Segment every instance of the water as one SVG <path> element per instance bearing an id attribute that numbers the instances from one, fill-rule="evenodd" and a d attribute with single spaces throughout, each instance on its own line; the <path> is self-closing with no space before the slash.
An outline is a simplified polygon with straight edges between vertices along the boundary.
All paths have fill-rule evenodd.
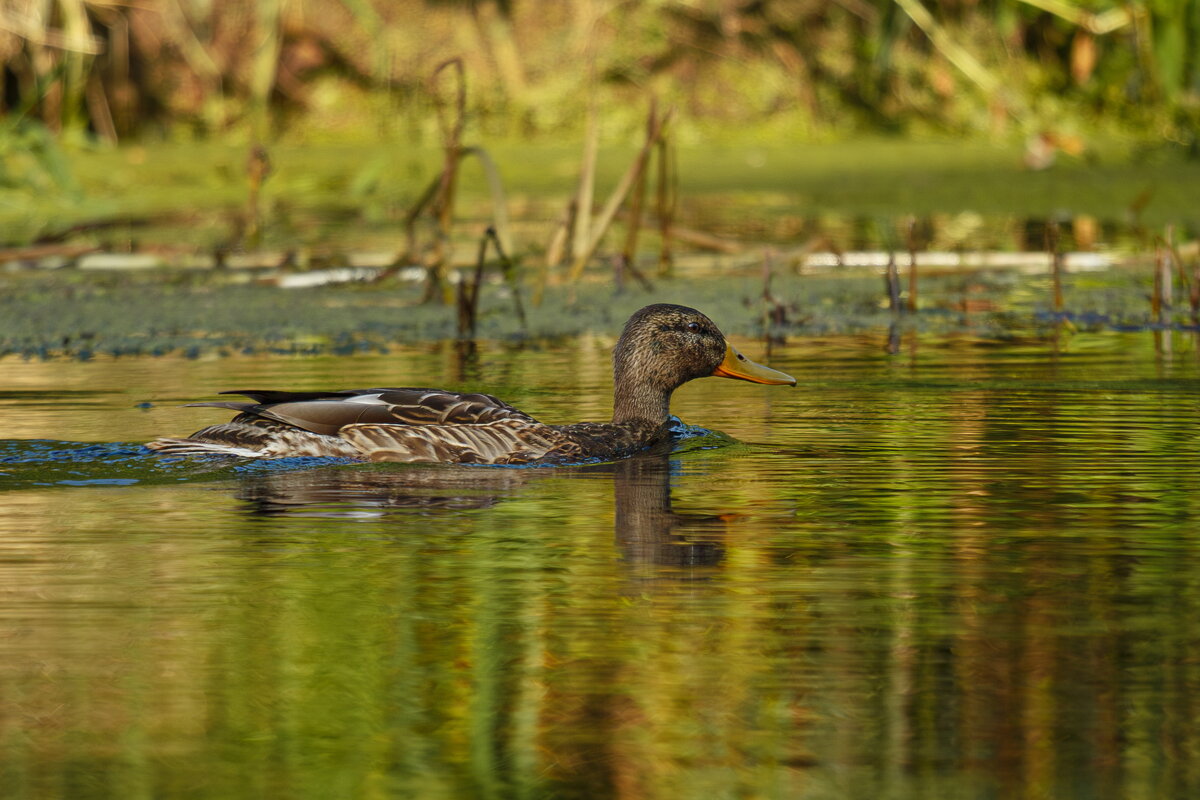
<path id="1" fill-rule="evenodd" d="M 797 389 L 707 379 L 680 390 L 673 411 L 713 432 L 619 464 L 540 469 L 360 465 L 312 459 L 253 465 L 156 459 L 137 445 L 157 435 L 188 434 L 224 412 L 176 407 L 222 388 L 435 385 L 491 390 L 549 422 L 606 416 L 608 340 L 588 338 L 543 348 L 488 345 L 473 353 L 442 344 L 380 356 L 27 362 L 5 359 L 0 408 L 0 784 L 8 798 L 194 797 L 768 797 L 791 798 L 1195 797 L 1200 789 L 1200 406 L 1196 345 L 1179 333 L 1164 356 L 1146 331 L 1000 343 L 960 338 L 905 340 L 888 356 L 883 337 L 803 339 L 772 348 L 740 340 L 746 354 L 799 377 Z"/>

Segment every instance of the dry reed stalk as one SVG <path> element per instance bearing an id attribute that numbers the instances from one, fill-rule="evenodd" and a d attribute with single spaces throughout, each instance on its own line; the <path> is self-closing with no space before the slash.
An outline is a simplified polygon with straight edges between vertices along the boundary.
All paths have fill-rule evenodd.
<path id="1" fill-rule="evenodd" d="M 1192 283 L 1189 297 L 1192 313 L 1193 322 L 1200 325 L 1200 260 L 1193 263 Z"/>
<path id="2" fill-rule="evenodd" d="M 102 251 L 101 247 L 97 245 L 72 245 L 44 242 L 27 246 L 4 248 L 0 248 L 0 265 L 21 261 L 35 262 L 49 258 L 59 258 L 71 260 L 90 253 Z"/>
<path id="3" fill-rule="evenodd" d="M 476 267 L 473 274 L 473 278 L 470 282 L 464 277 L 458 283 L 456 289 L 457 331 L 460 338 L 475 339 L 477 323 L 478 302 L 489 238 L 486 234 L 480 239 L 477 255 Z"/>
<path id="4" fill-rule="evenodd" d="M 568 278 L 572 283 L 577 281 L 587 263 L 595 252 L 615 217 L 619 208 L 631 190 L 638 177 L 645 169 L 650 153 L 656 145 L 663 128 L 673 113 L 669 110 L 660 117 L 652 106 L 650 118 L 647 127 L 647 139 L 632 163 L 610 195 L 595 224 L 595 230 L 585 247 L 579 249 L 570 269 Z"/>
<path id="5" fill-rule="evenodd" d="M 653 291 L 653 285 L 645 275 L 639 270 L 634 262 L 630 260 L 623 253 L 617 255 L 614 261 L 614 280 L 617 292 L 622 291 L 626 272 L 634 278 L 645 291 Z"/>
<path id="6" fill-rule="evenodd" d="M 255 5 L 256 12 L 254 17 L 256 47 L 251 66 L 250 81 L 251 122 L 254 136 L 262 141 L 269 135 L 270 95 L 275 84 L 282 46 L 282 0 L 260 0 Z"/>
<path id="7" fill-rule="evenodd" d="M 642 221 L 642 211 L 645 199 L 647 181 L 646 170 L 641 170 L 635 179 L 630 201 L 629 212 L 627 216 L 626 236 L 622 253 L 622 259 L 631 269 L 635 269 L 636 247 Z M 650 128 L 657 116 L 657 102 L 652 100 L 651 107 L 647 120 L 647 138 L 653 134 Z"/>
<path id="8" fill-rule="evenodd" d="M 511 227 L 508 215 L 506 194 L 497 165 L 488 152 L 483 147 L 474 146 L 461 149 L 460 158 L 473 154 L 481 164 L 488 185 L 492 203 L 492 236 L 508 253 L 513 250 Z"/>
<path id="9" fill-rule="evenodd" d="M 1051 264 L 1053 295 L 1053 308 L 1056 315 L 1060 315 L 1063 310 L 1063 293 L 1062 282 L 1063 256 L 1059 245 L 1060 239 L 1060 231 L 1057 223 L 1051 223 L 1046 227 L 1045 238 L 1045 245 L 1048 252 L 1051 256 Z"/>
<path id="10" fill-rule="evenodd" d="M 642 222 L 642 211 L 644 204 L 647 185 L 647 172 L 644 168 L 637 177 L 634 185 L 629 213 L 624 217 L 627 221 L 627 230 L 624 248 L 616 263 L 618 289 L 620 288 L 621 278 L 626 270 L 648 291 L 652 290 L 652 285 L 636 265 L 637 242 Z M 653 98 L 647 120 L 647 141 L 653 136 L 652 128 L 657 118 L 657 103 Z"/>
<path id="11" fill-rule="evenodd" d="M 736 254 L 745 252 L 748 248 L 746 244 L 732 239 L 724 238 L 705 232 L 670 223 L 670 229 L 669 236 L 671 240 L 677 240 L 697 247 L 704 250 L 728 254 Z M 642 225 L 648 227 L 655 221 L 644 213 L 642 220 Z M 618 219 L 628 220 L 629 216 L 627 212 L 618 212 Z"/>
<path id="12" fill-rule="evenodd" d="M 488 226 L 484 236 L 491 241 L 500 261 L 503 277 L 508 284 L 513 297 L 514 307 L 523 334 L 528 332 L 527 321 L 520 294 L 520 287 L 515 265 L 509 256 L 506 248 L 496 230 L 493 226 Z"/>
<path id="13" fill-rule="evenodd" d="M 1162 264 L 1163 258 L 1162 247 L 1156 243 L 1155 252 L 1153 288 L 1151 298 L 1151 317 L 1159 323 L 1163 322 L 1163 273 Z"/>
<path id="14" fill-rule="evenodd" d="M 658 168 L 656 191 L 656 207 L 660 238 L 660 253 L 657 273 L 661 277 L 669 277 L 673 271 L 674 260 L 672 249 L 672 238 L 676 230 L 673 224 L 678 195 L 677 174 L 669 141 L 664 133 L 660 138 L 657 148 Z"/>
<path id="15" fill-rule="evenodd" d="M 118 134 L 111 110 L 100 78 L 96 73 L 92 73 L 88 78 L 86 90 L 86 100 L 89 116 L 95 127 L 97 135 L 108 144 L 115 145 L 119 142 Z"/>
<path id="16" fill-rule="evenodd" d="M 1200 287 L 1196 286 L 1186 268 L 1183 256 L 1175 239 L 1174 230 L 1174 225 L 1168 225 L 1165 244 L 1179 280 L 1182 291 L 1188 293 L 1189 301 L 1195 314 L 1200 297 Z"/>
<path id="17" fill-rule="evenodd" d="M 450 228 L 452 224 L 456 192 L 458 167 L 461 159 L 461 138 L 465 122 L 466 88 L 464 67 L 461 58 L 453 58 L 442 63 L 435 69 L 430 81 L 430 91 L 435 101 L 439 125 L 442 134 L 445 157 L 435 197 L 435 208 L 438 231 L 430 261 L 426 266 L 427 280 L 422 302 L 445 301 L 444 277 L 449 251 Z M 448 118 L 442 96 L 438 89 L 438 82 L 443 71 L 452 69 L 457 79 L 453 118 Z"/>
<path id="18" fill-rule="evenodd" d="M 405 250 L 398 256 L 389 272 L 393 272 L 411 262 L 416 256 L 417 247 L 416 222 L 427 207 L 431 205 L 441 183 L 441 177 L 440 172 L 427 186 L 410 208 L 405 217 L 404 223 L 406 238 Z"/>
<path id="19" fill-rule="evenodd" d="M 545 257 L 540 263 L 531 301 L 534 307 L 540 307 L 549 278 L 550 270 L 560 265 L 572 247 L 572 232 L 574 228 L 574 222 L 577 211 L 577 197 L 573 197 L 567 206 L 563 218 L 556 227 Z"/>
<path id="20" fill-rule="evenodd" d="M 889 252 L 888 261 L 886 271 L 885 280 L 889 303 L 889 310 L 894 313 L 899 313 L 901 309 L 900 282 L 894 252 Z"/>
<path id="21" fill-rule="evenodd" d="M 966 77 L 983 91 L 985 95 L 993 96 L 1004 89 L 1002 82 L 986 68 L 980 62 L 971 51 L 957 42 L 949 32 L 919 0 L 895 0 L 895 4 L 899 6 L 904 12 L 927 36 L 936 49 Z"/>
<path id="22" fill-rule="evenodd" d="M 206 121 L 216 129 L 223 128 L 227 122 L 222 87 L 224 73 L 206 47 L 186 14 L 181 0 L 168 0 L 162 6 L 162 19 L 171 35 L 171 41 L 201 84 L 203 96 L 203 106 L 202 113 Z"/>
<path id="23" fill-rule="evenodd" d="M 565 209 L 562 219 L 557 223 L 546 251 L 546 255 L 542 262 L 545 268 L 555 267 L 561 264 L 572 244 L 572 232 L 574 225 L 577 198 L 572 198 Z"/>
<path id="24" fill-rule="evenodd" d="M 1173 308 L 1173 277 L 1169 246 L 1163 248 L 1158 267 L 1161 274 L 1160 282 L 1161 288 L 1161 306 L 1162 318 L 1159 322 L 1165 322 L 1170 315 Z"/>
<path id="25" fill-rule="evenodd" d="M 775 254 L 773 250 L 765 249 L 763 255 L 762 267 L 763 285 L 762 297 L 764 304 L 764 314 L 767 332 L 768 344 L 770 340 L 770 325 L 781 326 L 787 324 L 787 312 L 785 304 L 771 292 L 771 285 L 774 273 L 774 264 Z"/>
<path id="26" fill-rule="evenodd" d="M 478 246 L 476 265 L 470 281 L 465 278 L 459 282 L 456 288 L 457 325 L 459 338 L 475 338 L 477 326 L 479 300 L 489 243 L 493 247 L 500 262 L 502 273 L 512 292 L 515 312 L 519 321 L 522 333 L 527 333 L 528 325 L 521 298 L 514 264 L 508 255 L 494 227 L 489 226 L 481 238 Z"/>
<path id="27" fill-rule="evenodd" d="M 248 249 L 258 248 L 261 239 L 262 219 L 260 196 L 262 186 L 272 172 L 272 167 L 267 150 L 261 145 L 256 145 L 251 148 L 246 165 L 248 181 L 245 234 L 244 238 Z"/>
<path id="28" fill-rule="evenodd" d="M 916 222 L 915 218 L 909 217 L 907 224 L 907 243 L 910 260 L 908 279 L 907 311 L 914 314 L 917 310 L 918 290 L 918 265 L 917 261 Z"/>
<path id="29" fill-rule="evenodd" d="M 591 235 L 590 230 L 594 199 L 594 186 L 599 137 L 599 124 L 594 97 L 589 103 L 586 130 L 578 190 L 575 198 L 570 243 L 571 247 L 570 251 L 572 262 L 586 257 Z"/>

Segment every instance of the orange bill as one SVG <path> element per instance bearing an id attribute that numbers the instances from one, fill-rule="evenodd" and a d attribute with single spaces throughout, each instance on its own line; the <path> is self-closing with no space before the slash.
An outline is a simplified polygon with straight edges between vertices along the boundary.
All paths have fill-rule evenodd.
<path id="1" fill-rule="evenodd" d="M 764 384 L 781 385 L 796 385 L 796 379 L 784 373 L 759 364 L 748 359 L 731 345 L 727 345 L 727 352 L 723 361 L 712 374 L 712 376 L 738 379 Z"/>

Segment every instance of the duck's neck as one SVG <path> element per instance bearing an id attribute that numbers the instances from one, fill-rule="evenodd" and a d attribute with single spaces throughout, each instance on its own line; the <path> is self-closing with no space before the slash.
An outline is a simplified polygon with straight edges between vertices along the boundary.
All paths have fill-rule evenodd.
<path id="1" fill-rule="evenodd" d="M 660 388 L 644 383 L 636 383 L 626 380 L 622 381 L 619 374 L 614 386 L 614 400 L 613 423 L 618 424 L 639 420 L 647 421 L 655 425 L 660 425 L 666 422 L 670 414 L 669 409 L 672 390 Z"/>

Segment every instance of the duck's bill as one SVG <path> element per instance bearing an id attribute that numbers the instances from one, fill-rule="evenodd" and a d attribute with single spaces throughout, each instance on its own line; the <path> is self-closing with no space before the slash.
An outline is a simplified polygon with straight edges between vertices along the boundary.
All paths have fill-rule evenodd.
<path id="1" fill-rule="evenodd" d="M 731 345 L 727 345 L 727 352 L 723 361 L 712 374 L 712 376 L 739 379 L 762 384 L 781 385 L 796 385 L 796 379 L 784 373 L 749 360 Z"/>

